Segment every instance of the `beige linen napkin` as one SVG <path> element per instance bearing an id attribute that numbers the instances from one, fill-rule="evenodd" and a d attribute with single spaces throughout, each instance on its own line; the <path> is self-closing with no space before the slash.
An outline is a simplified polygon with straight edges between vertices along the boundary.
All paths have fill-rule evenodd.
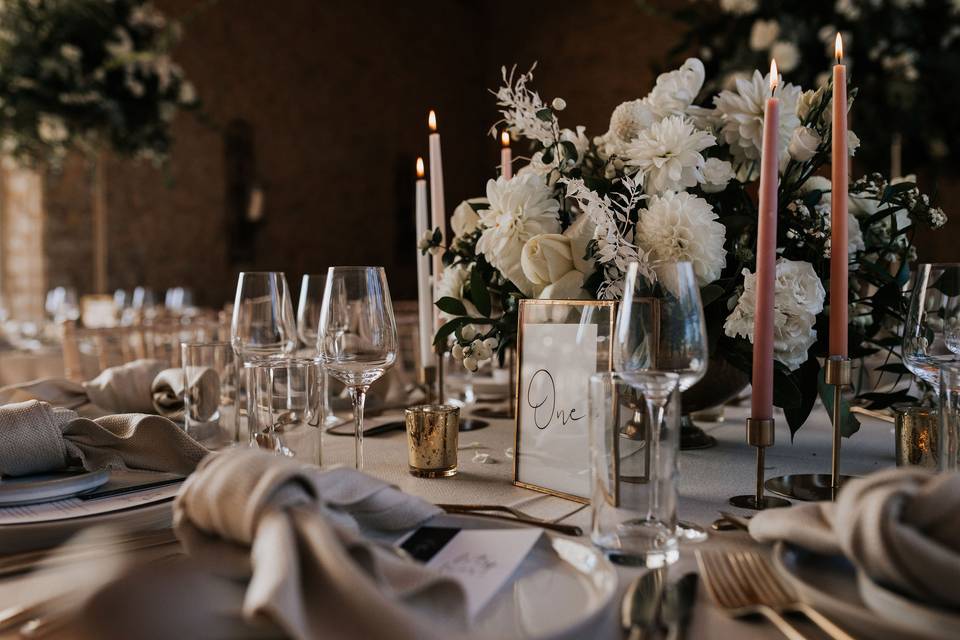
<path id="1" fill-rule="evenodd" d="M 785 540 L 820 553 L 842 553 L 875 582 L 893 587 L 922 601 L 955 608 L 960 607 L 960 591 L 955 587 L 960 580 L 960 473 L 935 474 L 924 470 L 903 468 L 880 471 L 844 484 L 836 502 L 805 503 L 784 509 L 761 511 L 751 519 L 749 528 L 751 536 L 762 542 Z"/>
<path id="2" fill-rule="evenodd" d="M 293 638 L 359 638 L 392 640 L 451 637 L 451 624 L 462 630 L 465 624 L 464 596 L 460 585 L 361 537 L 359 530 L 400 531 L 414 527 L 440 511 L 435 506 L 350 468 L 324 472 L 254 449 L 232 449 L 206 458 L 184 485 L 174 504 L 174 529 L 193 559 L 226 578 L 249 579 L 241 611 L 249 622 L 265 615 Z"/>
<path id="3" fill-rule="evenodd" d="M 80 417 L 72 410 L 53 407 L 47 403 L 32 400 L 24 402 L 0 406 L 0 475 L 19 476 L 60 469 L 73 465 L 82 465 L 86 470 L 128 468 L 186 474 L 191 472 L 208 451 L 168 419 L 156 415 L 132 414 L 111 415 L 92 420 Z"/>
<path id="4" fill-rule="evenodd" d="M 80 410 L 85 414 L 100 415 L 104 412 L 119 413 L 156 413 L 172 419 L 182 418 L 184 413 L 184 369 L 167 367 L 166 363 L 156 360 L 143 359 L 106 369 L 90 382 L 78 383 L 66 379 L 50 378 L 0 388 L 0 405 L 32 399 L 44 401 L 58 407 Z M 214 369 L 190 367 L 185 371 L 190 378 L 188 386 L 198 412 L 196 420 L 203 421 L 215 414 L 220 400 L 220 378 Z M 92 410 L 85 405 L 95 405 Z"/>

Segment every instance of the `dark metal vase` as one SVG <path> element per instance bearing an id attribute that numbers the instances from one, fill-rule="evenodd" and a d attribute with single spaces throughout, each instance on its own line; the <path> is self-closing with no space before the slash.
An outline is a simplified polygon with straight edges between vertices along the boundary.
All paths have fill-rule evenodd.
<path id="1" fill-rule="evenodd" d="M 690 417 L 691 413 L 722 405 L 736 397 L 749 383 L 748 375 L 722 359 L 711 356 L 705 376 L 682 394 L 681 444 L 680 448 L 684 450 L 710 448 L 716 445 L 716 440 L 694 424 Z"/>

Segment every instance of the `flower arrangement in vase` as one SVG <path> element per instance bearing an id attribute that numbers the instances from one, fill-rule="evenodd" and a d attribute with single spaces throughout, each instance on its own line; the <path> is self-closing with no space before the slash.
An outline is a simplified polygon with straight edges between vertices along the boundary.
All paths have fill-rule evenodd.
<path id="1" fill-rule="evenodd" d="M 532 88 L 533 73 L 503 69 L 503 85 L 494 93 L 502 118 L 490 130 L 495 137 L 504 128 L 514 140 L 530 141 L 530 157 L 512 178 L 489 179 L 485 196 L 461 202 L 452 215 L 453 238 L 442 247 L 436 232 L 421 241 L 422 251 L 442 251 L 445 268 L 435 297 L 445 321 L 434 338 L 438 347 L 448 346 L 469 370 L 516 344 L 518 299 L 619 299 L 627 264 L 636 261 L 649 283 L 657 283 L 659 263 L 690 261 L 700 286 L 713 357 L 749 374 L 751 365 L 757 208 L 753 195 L 758 178 L 764 102 L 770 93 L 769 80 L 758 71 L 737 81 L 735 87 L 698 101 L 706 77 L 702 61 L 691 57 L 680 68 L 660 75 L 648 96 L 619 104 L 611 115 L 607 132 L 590 138 L 583 127 L 563 128 L 558 121 L 566 103 L 559 97 L 548 103 Z M 784 409 L 792 432 L 803 424 L 823 383 L 819 359 L 826 354 L 830 241 L 830 182 L 818 174 L 830 157 L 831 85 L 806 91 L 781 79 L 775 91 L 781 102 L 777 285 L 775 307 L 775 403 Z M 914 250 L 910 238 L 917 227 L 939 228 L 947 219 L 913 183 L 870 174 L 850 184 L 850 353 L 853 358 L 884 352 L 894 360 L 884 363 L 883 371 L 900 372 L 897 340 L 888 330 L 902 315 L 905 302 L 901 291 Z M 864 394 L 863 399 L 878 407 L 905 399 L 905 390 L 884 394 Z M 849 435 L 858 425 L 849 413 L 844 428 Z M 856 151 L 858 139 L 851 131 L 848 149 Z"/>

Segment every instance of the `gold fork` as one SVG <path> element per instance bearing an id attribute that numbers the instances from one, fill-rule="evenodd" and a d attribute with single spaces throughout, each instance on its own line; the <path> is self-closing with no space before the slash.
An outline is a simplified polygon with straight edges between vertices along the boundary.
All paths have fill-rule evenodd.
<path id="1" fill-rule="evenodd" d="M 697 551 L 697 557 L 708 591 L 715 602 L 733 616 L 759 614 L 769 618 L 785 636 L 794 640 L 801 640 L 805 637 L 780 615 L 785 612 L 796 612 L 804 615 L 834 640 L 854 640 L 851 636 L 827 618 L 798 598 L 794 590 L 785 583 L 775 571 L 768 559 L 759 552 L 742 550 L 721 552 Z"/>

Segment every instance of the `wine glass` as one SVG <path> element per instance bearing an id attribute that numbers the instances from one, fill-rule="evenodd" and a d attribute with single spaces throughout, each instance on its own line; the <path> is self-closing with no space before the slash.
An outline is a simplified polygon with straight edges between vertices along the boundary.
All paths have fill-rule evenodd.
<path id="1" fill-rule="evenodd" d="M 245 391 L 247 400 L 247 416 L 252 415 L 250 404 L 252 387 L 251 366 L 255 361 L 290 354 L 296 349 L 297 336 L 290 294 L 284 274 L 280 272 L 241 272 L 238 279 L 231 324 L 231 344 L 245 372 L 241 379 L 241 396 Z"/>
<path id="2" fill-rule="evenodd" d="M 613 357 L 615 370 L 644 394 L 648 405 L 660 396 L 643 387 L 641 374 L 652 372 L 669 372 L 677 374 L 680 392 L 687 390 L 706 374 L 709 352 L 703 310 L 697 281 L 691 264 L 687 262 L 655 264 L 653 278 L 641 277 L 638 262 L 628 265 L 624 286 L 624 295 L 618 311 Z M 678 535 L 689 541 L 702 541 L 707 539 L 707 531 L 694 523 L 678 521 Z M 658 417 L 664 410 L 662 406 L 647 406 L 647 416 L 640 415 L 637 406 L 634 422 L 640 425 L 645 420 L 652 424 L 660 424 Z"/>
<path id="3" fill-rule="evenodd" d="M 318 330 L 326 278 L 326 274 L 305 274 L 302 279 L 297 314 L 297 329 L 300 342 L 316 356 Z M 322 373 L 322 401 L 323 423 L 329 426 L 339 421 L 332 409 L 332 404 L 330 398 L 330 386 L 329 375 L 325 369 Z"/>
<path id="4" fill-rule="evenodd" d="M 903 363 L 911 373 L 936 389 L 940 388 L 940 366 L 960 360 L 960 263 L 924 263 L 918 265 L 913 276 L 909 307 L 903 333 L 902 348 Z"/>
<path id="5" fill-rule="evenodd" d="M 355 465 L 358 470 L 363 468 L 362 434 L 364 403 L 368 388 L 396 361 L 398 346 L 396 322 L 385 273 L 382 267 L 330 267 L 327 274 L 320 315 L 317 345 L 319 357 L 328 373 L 347 386 L 353 402 L 355 425 Z"/>

